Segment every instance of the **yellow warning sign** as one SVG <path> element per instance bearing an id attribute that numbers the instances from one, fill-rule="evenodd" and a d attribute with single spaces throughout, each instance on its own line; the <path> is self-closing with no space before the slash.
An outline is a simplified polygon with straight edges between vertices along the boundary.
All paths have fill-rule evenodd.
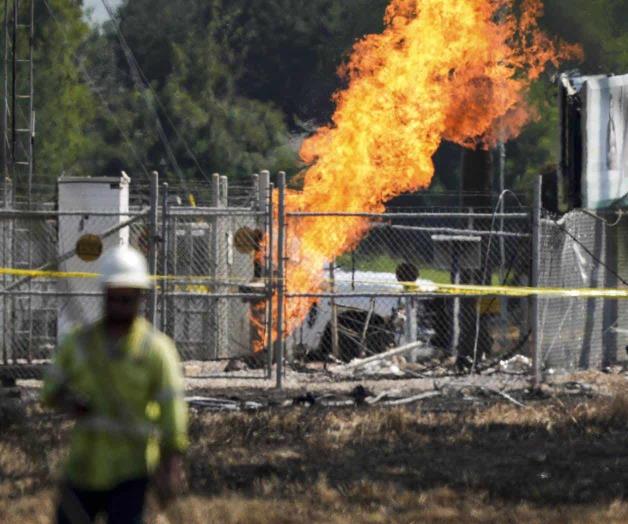
<path id="1" fill-rule="evenodd" d="M 81 236 L 77 242 L 75 250 L 78 257 L 85 262 L 92 262 L 98 259 L 101 255 L 103 250 L 103 246 L 101 238 L 97 235 L 93 234 L 86 234 Z"/>

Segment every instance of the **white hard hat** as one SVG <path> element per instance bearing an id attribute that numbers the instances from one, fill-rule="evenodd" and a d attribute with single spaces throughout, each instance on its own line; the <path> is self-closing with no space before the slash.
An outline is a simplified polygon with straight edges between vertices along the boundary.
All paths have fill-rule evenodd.
<path id="1" fill-rule="evenodd" d="M 101 283 L 103 287 L 114 288 L 129 288 L 148 289 L 152 286 L 148 271 L 148 265 L 145 257 L 137 250 L 128 246 L 120 246 L 109 250 L 104 255 L 101 264 Z"/>

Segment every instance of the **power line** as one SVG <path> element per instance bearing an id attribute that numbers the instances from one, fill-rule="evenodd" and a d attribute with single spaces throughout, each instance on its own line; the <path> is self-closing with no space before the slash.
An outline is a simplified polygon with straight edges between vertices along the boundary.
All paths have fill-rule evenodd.
<path id="1" fill-rule="evenodd" d="M 75 51 L 73 55 L 81 72 L 84 76 L 91 91 L 97 95 L 100 99 L 102 104 L 109 114 L 135 157 L 136 161 L 142 169 L 148 179 L 149 173 L 134 145 L 127 133 L 122 127 L 118 119 L 110 107 L 109 104 L 100 91 L 96 88 L 95 83 L 81 59 Z M 47 0 L 43 0 L 52 18 L 63 34 L 66 45 L 69 47 L 69 42 L 68 33 Z"/>
<path id="2" fill-rule="evenodd" d="M 166 155 L 186 192 L 188 192 L 187 185 L 185 181 L 179 165 L 173 152 L 166 134 L 161 123 L 160 118 L 150 100 L 145 93 L 146 86 L 142 85 L 140 78 L 139 67 L 136 63 L 132 52 L 120 30 L 116 20 L 113 17 L 111 8 L 106 0 L 102 0 L 103 5 L 110 15 L 126 60 L 131 70 L 135 85 L 140 90 L 148 108 L 153 114 L 158 134 L 166 152 Z"/>
<path id="3" fill-rule="evenodd" d="M 100 0 L 107 11 L 109 15 L 128 63 L 142 81 L 144 85 L 151 93 L 153 98 L 157 103 L 162 111 L 165 118 L 177 137 L 183 145 L 187 153 L 194 162 L 199 171 L 208 183 L 210 183 L 210 179 L 201 166 L 197 158 L 192 151 L 187 142 L 173 122 L 166 108 L 148 80 L 126 39 L 116 18 L 115 13 L 108 0 Z M 154 114 L 160 129 L 160 136 L 163 132 L 163 137 L 164 145 L 170 153 L 173 163 L 179 171 L 178 174 L 182 178 L 178 164 L 170 148 L 167 136 L 160 121 L 158 113 L 146 97 L 147 104 Z"/>

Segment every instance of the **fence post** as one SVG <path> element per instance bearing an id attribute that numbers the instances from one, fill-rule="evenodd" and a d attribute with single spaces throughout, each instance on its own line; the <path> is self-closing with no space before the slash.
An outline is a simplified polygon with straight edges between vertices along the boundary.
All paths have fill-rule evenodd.
<path id="1" fill-rule="evenodd" d="M 541 231 L 541 189 L 542 177 L 539 175 L 535 181 L 534 186 L 534 196 L 532 212 L 532 248 L 531 287 L 535 288 L 539 287 L 540 281 Z M 542 380 L 542 350 L 539 339 L 540 335 L 539 300 L 539 296 L 535 293 L 531 299 L 531 336 L 533 355 L 533 371 L 534 375 L 533 379 L 534 387 L 540 387 Z"/>
<path id="2" fill-rule="evenodd" d="M 285 228 L 286 224 L 285 207 L 285 196 L 286 176 L 285 172 L 279 172 L 278 177 L 278 228 L 277 251 L 277 262 L 278 266 L 277 271 L 277 323 L 276 327 L 277 369 L 276 385 L 277 389 L 282 389 L 283 385 L 283 366 L 285 346 L 284 329 L 285 273 Z"/>
<path id="3" fill-rule="evenodd" d="M 231 217 L 225 214 L 216 217 L 216 221 L 218 240 L 218 281 L 216 291 L 221 295 L 229 291 L 229 287 L 225 286 L 225 282 L 229 280 L 230 272 L 233 256 L 232 249 L 233 249 L 231 228 L 232 228 Z M 230 306 L 229 299 L 225 298 L 218 298 L 216 303 L 217 305 L 217 319 L 220 327 L 218 331 L 221 335 L 218 341 L 216 358 L 220 357 L 221 351 L 228 351 L 229 347 L 230 327 Z M 227 209 L 228 207 L 229 186 L 228 177 L 223 175 L 220 178 L 220 208 Z"/>
<path id="4" fill-rule="evenodd" d="M 169 187 L 167 182 L 162 185 L 162 208 L 161 212 L 162 216 L 161 243 L 162 241 L 162 271 L 164 276 L 170 275 L 169 264 L 169 253 L 168 208 Z M 160 300 L 161 304 L 161 308 L 160 327 L 162 332 L 166 332 L 168 328 L 168 312 L 167 295 L 168 279 L 163 279 L 160 286 L 161 296 Z"/>
<path id="5" fill-rule="evenodd" d="M 339 337 L 338 332 L 338 317 L 336 300 L 332 297 L 330 298 L 331 314 L 331 350 L 332 354 L 336 359 L 340 359 Z M 330 261 L 329 266 L 330 292 L 333 296 L 335 292 L 335 266 L 334 261 Z"/>
<path id="6" fill-rule="evenodd" d="M 228 207 L 228 177 L 224 175 L 220 177 L 220 201 L 221 207 L 226 208 Z"/>
<path id="7" fill-rule="evenodd" d="M 150 186 L 149 203 L 150 209 L 149 213 L 148 236 L 148 256 L 149 272 L 154 278 L 157 274 L 157 258 L 158 254 L 157 245 L 159 236 L 158 233 L 158 216 L 159 206 L 158 195 L 159 191 L 158 186 L 159 176 L 157 172 L 153 171 L 150 175 Z M 157 302 L 157 282 L 154 280 L 150 293 L 148 304 L 148 318 L 152 324 L 156 324 Z"/>
<path id="8" fill-rule="evenodd" d="M 499 152 L 499 211 L 500 215 L 499 224 L 499 229 L 500 233 L 504 232 L 504 220 L 503 216 L 505 212 L 505 183 L 506 161 L 506 149 L 504 141 L 500 141 L 498 148 Z M 508 297 L 501 297 L 499 302 L 500 308 L 500 328 L 501 338 L 500 343 L 504 344 L 506 337 L 505 335 L 507 322 Z M 500 284 L 504 285 L 506 277 L 506 239 L 501 233 L 499 239 L 500 263 Z"/>
<path id="9" fill-rule="evenodd" d="M 219 259 L 220 237 L 218 229 L 219 222 L 219 218 L 216 214 L 211 220 L 211 239 L 212 243 L 211 258 L 211 269 L 212 285 L 214 296 L 212 301 L 213 305 L 212 319 L 214 336 L 212 347 L 213 355 L 209 358 L 217 358 L 219 353 L 219 342 L 222 334 L 221 330 L 219 314 L 219 304 L 216 296 L 219 290 L 218 282 L 219 268 Z M 220 189 L 221 183 L 219 174 L 215 172 L 212 177 L 211 207 L 216 209 L 221 206 Z"/>
<path id="10" fill-rule="evenodd" d="M 11 339 L 9 332 L 9 313 L 8 308 L 12 303 L 6 293 L 2 297 L 2 360 L 5 365 L 9 363 L 9 353 L 10 349 L 9 346 Z M 2 219 L 2 255 L 3 267 L 13 267 L 11 234 L 13 219 L 9 218 Z M 5 211 L 10 209 L 12 200 L 12 180 L 5 177 L 4 180 L 3 203 L 3 207 Z M 9 282 L 7 275 L 2 275 L 3 289 L 6 290 Z"/>
<path id="11" fill-rule="evenodd" d="M 264 202 L 261 198 L 262 194 L 260 186 L 260 175 L 256 173 L 251 175 L 252 189 L 252 200 L 251 204 L 255 209 L 259 211 L 264 209 Z"/>
<path id="12" fill-rule="evenodd" d="M 265 319 L 266 323 L 267 371 L 267 379 L 271 379 L 274 353 L 273 352 L 273 298 L 274 292 L 273 259 L 274 251 L 273 218 L 273 202 L 272 185 L 270 181 L 270 172 L 266 170 L 260 172 L 259 187 L 259 195 L 258 199 L 262 210 L 266 212 L 265 221 L 265 232 L 267 240 L 266 253 L 266 268 L 265 272 L 267 300 L 266 305 L 266 315 Z"/>

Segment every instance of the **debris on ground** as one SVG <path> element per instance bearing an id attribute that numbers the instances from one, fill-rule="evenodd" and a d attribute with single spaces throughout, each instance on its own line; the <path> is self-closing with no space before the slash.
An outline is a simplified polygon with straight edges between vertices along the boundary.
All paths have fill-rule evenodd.
<path id="1" fill-rule="evenodd" d="M 499 370 L 504 373 L 517 374 L 526 374 L 530 372 L 532 368 L 532 360 L 528 357 L 521 355 L 515 355 L 509 359 L 500 361 L 499 364 Z"/>

